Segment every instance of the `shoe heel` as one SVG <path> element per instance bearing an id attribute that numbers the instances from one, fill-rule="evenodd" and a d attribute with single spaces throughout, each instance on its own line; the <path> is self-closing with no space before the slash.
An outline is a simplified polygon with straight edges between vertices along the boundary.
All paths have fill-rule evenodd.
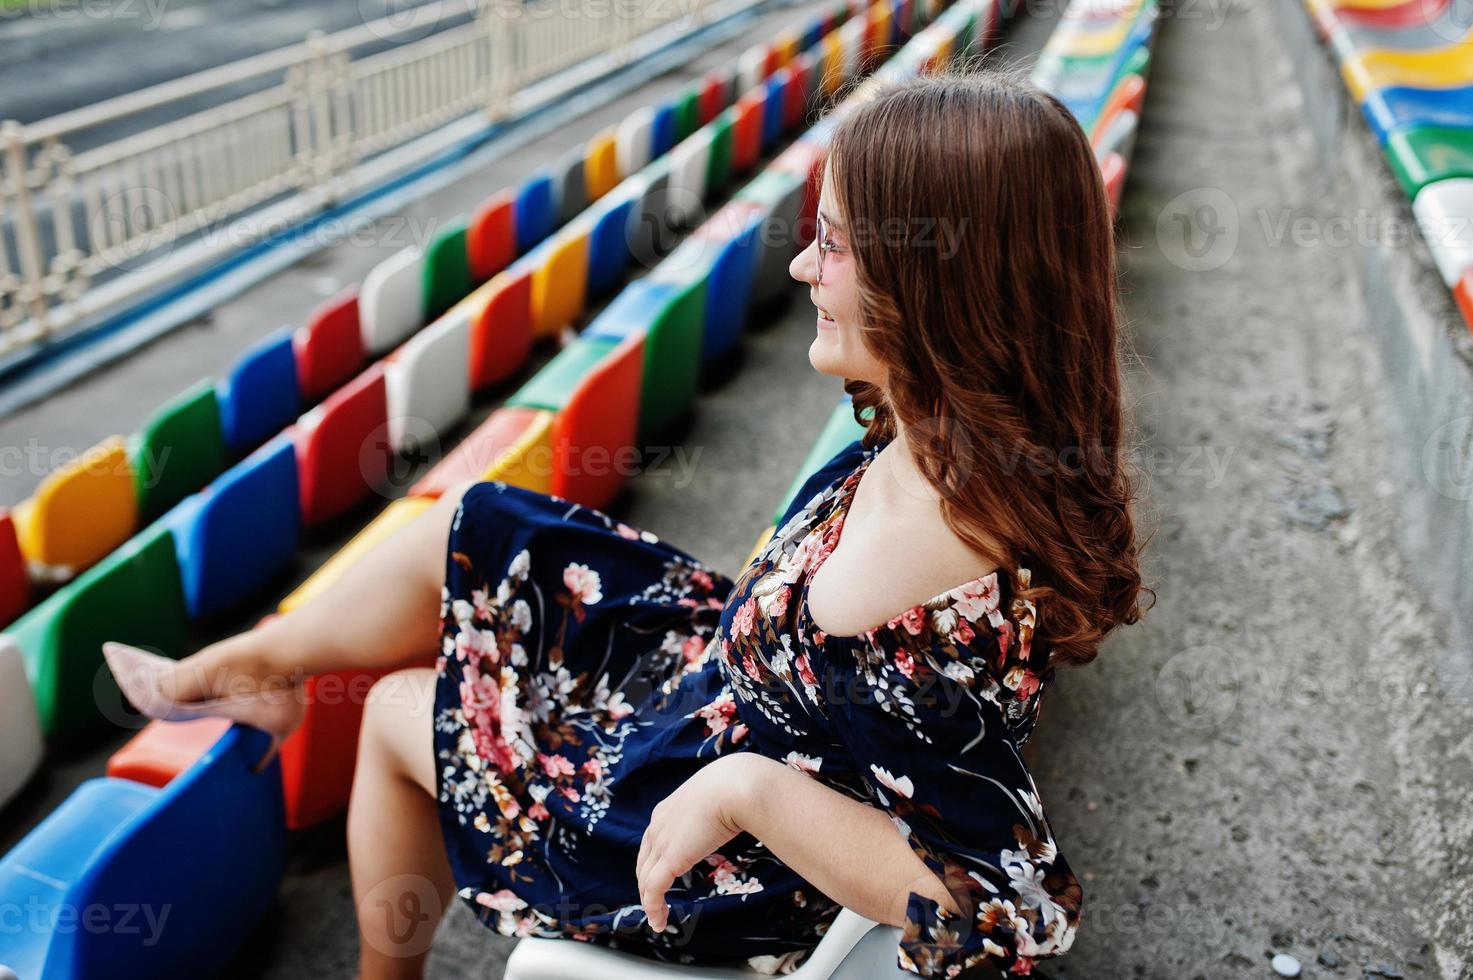
<path id="1" fill-rule="evenodd" d="M 272 733 L 270 743 L 260 759 L 253 768 L 253 773 L 259 775 L 263 773 L 278 754 L 283 740 L 283 736 Z"/>

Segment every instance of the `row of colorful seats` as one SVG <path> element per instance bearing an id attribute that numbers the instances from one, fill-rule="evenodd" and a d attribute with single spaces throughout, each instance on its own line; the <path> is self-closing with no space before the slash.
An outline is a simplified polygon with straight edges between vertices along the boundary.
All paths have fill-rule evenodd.
<path id="1" fill-rule="evenodd" d="M 846 2 L 827 15 L 748 50 L 734 66 L 713 71 L 675 98 L 640 109 L 518 185 L 490 196 L 474 212 L 450 221 L 425 248 L 406 248 L 374 268 L 361 283 L 324 302 L 298 327 L 283 327 L 248 348 L 221 380 L 206 379 L 162 404 L 133 436 L 112 436 L 49 475 L 31 496 L 0 516 L 0 625 L 11 622 L 49 585 L 69 581 L 115 550 L 123 541 L 278 433 L 302 412 L 353 380 L 371 360 L 386 356 L 382 393 L 376 380 L 368 377 L 325 409 L 344 414 L 386 396 L 390 418 L 425 416 L 432 422 L 458 408 L 456 385 L 438 393 L 416 381 L 448 361 L 452 349 L 469 345 L 469 389 L 478 391 L 515 371 L 524 353 L 503 343 L 516 330 L 507 315 L 531 305 L 538 337 L 554 331 L 583 294 L 538 268 L 549 261 L 586 263 L 586 290 L 595 295 L 612 287 L 624 273 L 646 206 L 658 199 L 689 205 L 703 185 L 750 167 L 804 108 L 804 97 L 815 81 L 830 94 L 861 58 L 890 39 L 877 33 L 843 46 L 835 30 L 857 6 Z M 640 200 L 625 199 L 589 218 L 582 235 L 560 240 L 557 248 L 536 252 L 576 215 L 716 119 L 709 148 L 690 147 L 667 175 L 669 186 Z M 345 486 L 320 488 L 304 481 L 305 516 L 322 520 L 344 507 Z M 454 306 L 460 315 L 438 335 L 407 343 L 416 332 Z M 396 425 L 386 434 L 396 447 L 416 434 Z M 805 53 L 805 71 L 778 74 Z M 302 438 L 313 442 L 311 427 L 321 416 L 303 421 Z M 474 289 L 492 279 L 497 286 L 468 300 Z"/>
<path id="2" fill-rule="evenodd" d="M 861 60 L 891 41 L 890 3 L 856 8 L 845 2 L 800 34 L 793 31 L 744 60 L 772 73 L 674 146 L 652 143 L 643 166 L 416 333 L 420 312 L 398 318 L 393 350 L 384 361 L 361 368 L 365 336 L 385 341 L 383 268 L 402 269 L 404 255 L 422 261 L 416 248 L 392 257 L 372 272 L 358 294 L 331 301 L 294 334 L 313 355 L 298 361 L 286 331 L 253 347 L 226 385 L 203 382 L 165 406 L 143 441 L 176 466 L 222 459 L 220 407 L 248 402 L 258 420 L 270 407 L 279 419 L 299 404 L 298 363 L 325 388 L 326 334 L 355 356 L 340 358 L 336 374 L 357 371 L 315 407 L 183 499 L 12 625 L 5 642 L 22 652 L 43 733 L 59 739 L 85 733 L 100 717 L 92 682 L 101 665 L 98 643 L 109 637 L 177 654 L 185 642 L 184 623 L 228 611 L 290 564 L 303 529 L 345 513 L 375 493 L 394 454 L 416 442 L 448 435 L 469 410 L 471 390 L 512 376 L 527 361 L 534 339 L 551 335 L 582 312 L 592 277 L 612 288 L 633 262 L 626 229 L 669 224 L 669 199 L 704 202 L 738 169 L 748 169 L 777 136 L 800 121 L 814 100 L 829 96 Z M 42 494 L 49 519 L 76 525 L 132 496 L 132 480 L 118 439 L 118 453 L 108 467 L 82 466 L 67 471 Z M 598 437 L 602 419 L 595 386 L 562 406 L 531 390 L 524 397 L 559 415 L 561 442 Z M 424 264 L 422 296 L 448 296 L 440 257 Z M 745 118 L 772 135 L 749 143 L 742 161 L 726 151 L 747 141 L 730 138 Z M 18 766 L 0 775 L 0 799 L 7 798 L 26 773 Z M 562 487 L 582 500 L 610 491 L 603 487 Z M 366 312 L 376 325 L 371 333 L 341 327 L 359 324 Z M 807 49 L 794 52 L 793 37 L 814 39 Z M 498 223 L 504 230 L 525 226 L 513 216 Z M 660 109 L 652 117 L 700 116 Z M 6 719 L 5 729 L 22 726 L 19 713 Z M 593 276 L 601 261 L 613 271 Z M 675 105 L 697 105 L 684 96 Z"/>
<path id="3" fill-rule="evenodd" d="M 1158 8 L 1156 0 L 1109 0 L 1100 3 L 1072 4 L 1062 14 L 1035 67 L 1032 82 L 1061 98 L 1089 135 L 1099 161 L 1112 208 L 1118 210 L 1144 98 Z"/>
<path id="4" fill-rule="evenodd" d="M 1412 202 L 1416 219 L 1445 283 L 1453 291 L 1468 325 L 1473 328 L 1473 190 L 1473 14 L 1462 0 L 1305 0 L 1316 27 L 1337 58 L 1342 79 L 1379 140 L 1394 175 Z"/>
<path id="5" fill-rule="evenodd" d="M 21 976 L 152 976 L 201 971 L 222 962 L 271 899 L 280 868 L 292 806 L 298 826 L 342 806 L 357 723 L 336 710 L 355 714 L 363 699 L 350 695 L 316 699 L 317 714 L 261 775 L 249 771 L 262 746 L 259 733 L 214 722 L 149 726 L 109 763 L 110 778 L 88 782 L 0 862 L 0 896 L 40 911 L 38 928 L 0 938 L 0 961 Z M 704 256 L 673 254 L 647 277 L 646 299 L 667 305 L 646 309 L 643 327 L 632 304 L 617 302 L 602 328 L 618 337 L 580 336 L 462 445 L 501 457 L 496 441 L 515 431 L 510 445 L 533 449 L 524 420 L 535 418 L 557 452 L 568 409 L 580 404 L 594 441 L 606 435 L 614 449 L 634 445 L 643 412 L 645 366 L 667 373 L 692 347 L 699 359 L 710 320 L 692 296 L 721 287 L 720 282 L 756 283 L 765 264 L 759 247 L 746 247 L 751 271 L 719 273 L 714 259 L 703 282 L 683 265 Z M 137 534 L 103 564 L 128 558 L 159 586 L 173 572 L 173 609 L 152 594 L 105 587 L 92 590 L 111 602 L 66 625 L 65 639 L 93 649 L 103 637 L 119 638 L 128 621 L 167 619 L 166 633 L 186 620 L 188 599 L 172 542 L 176 525 L 161 518 L 152 534 Z M 763 221 L 777 220 L 790 230 L 800 209 L 814 207 L 809 188 L 822 149 L 798 143 L 738 195 L 743 203 L 722 211 L 697 233 L 717 255 L 750 224 L 730 219 L 759 207 Z M 285 432 L 251 454 L 254 484 L 220 520 L 245 520 L 250 539 L 236 538 L 246 549 L 273 548 L 278 527 L 263 521 L 290 498 L 271 474 L 296 460 Z M 448 456 L 411 499 L 398 501 L 280 606 L 285 610 L 309 598 L 361 552 L 367 541 L 412 509 L 425 507 L 448 470 L 465 465 L 473 449 Z M 929 10 L 906 2 L 880 5 L 841 29 L 843 46 L 855 51 L 867 36 L 902 28 L 907 35 Z M 136 928 L 93 931 L 58 927 L 57 920 L 84 908 L 115 909 L 125 905 L 145 915 Z M 559 470 L 524 453 L 518 463 L 531 480 L 556 479 Z M 171 920 L 150 931 L 146 912 L 161 914 L 187 904 L 183 927 Z M 712 296 L 712 311 L 747 304 L 750 294 Z M 669 317 L 668 338 L 649 345 L 659 316 Z M 681 295 L 665 298 L 648 290 L 674 282 Z M 783 194 L 768 176 L 773 172 L 789 178 Z M 599 356 L 565 354 L 581 343 Z M 607 417 L 623 419 L 622 429 L 601 428 Z M 109 714 L 108 696 L 91 702 Z M 673 408 L 664 400 L 653 424 Z M 282 770 L 293 765 L 300 769 L 295 781 Z M 221 882 L 230 882 L 229 899 L 219 894 Z M 507 470 L 494 461 L 487 476 Z M 172 857 L 166 868 L 156 858 L 164 852 Z M 6 649 L 21 648 L 11 632 Z M 159 648 L 155 635 L 142 641 Z"/>

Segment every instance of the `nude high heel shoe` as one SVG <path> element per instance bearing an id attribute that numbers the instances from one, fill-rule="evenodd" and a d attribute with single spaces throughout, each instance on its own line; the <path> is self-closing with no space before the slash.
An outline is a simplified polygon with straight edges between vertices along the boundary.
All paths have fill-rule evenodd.
<path id="1" fill-rule="evenodd" d="M 297 689 L 239 694 L 190 702 L 176 702 L 162 693 L 158 682 L 161 675 L 178 667 L 178 662 L 125 644 L 108 641 L 102 645 L 103 655 L 123 694 L 140 713 L 153 720 L 179 721 L 205 717 L 219 717 L 261 729 L 271 736 L 271 742 L 255 769 L 258 774 L 272 761 L 284 739 L 302 723 L 305 707 Z"/>

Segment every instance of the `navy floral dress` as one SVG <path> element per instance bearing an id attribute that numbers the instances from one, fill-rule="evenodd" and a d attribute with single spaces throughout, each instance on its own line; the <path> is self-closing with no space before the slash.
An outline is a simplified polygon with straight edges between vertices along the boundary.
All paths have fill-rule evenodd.
<path id="1" fill-rule="evenodd" d="M 809 478 L 760 552 L 735 582 L 651 533 L 563 499 L 498 482 L 480 482 L 464 495 L 450 534 L 434 722 L 440 820 L 459 893 L 485 924 L 506 935 L 574 938 L 677 963 L 742 965 L 765 974 L 791 973 L 818 942 L 840 909 L 748 834 L 740 834 L 674 884 L 667 930 L 654 934 L 640 908 L 634 864 L 651 809 L 702 766 L 727 752 L 754 751 L 778 759 L 840 792 L 890 813 L 897 830 L 945 883 L 963 914 L 950 915 L 935 902 L 911 893 L 897 964 L 924 977 L 952 977 L 977 962 L 1026 975 L 1035 960 L 1067 951 L 1080 921 L 1081 888 L 1055 843 L 1037 791 L 1019 752 L 1035 724 L 1050 671 L 1044 644 L 1032 642 L 1034 606 L 1006 595 L 1008 578 L 994 573 L 950 589 L 859 636 L 826 635 L 807 617 L 806 582 L 836 545 L 859 477 L 879 451 L 854 441 Z"/>

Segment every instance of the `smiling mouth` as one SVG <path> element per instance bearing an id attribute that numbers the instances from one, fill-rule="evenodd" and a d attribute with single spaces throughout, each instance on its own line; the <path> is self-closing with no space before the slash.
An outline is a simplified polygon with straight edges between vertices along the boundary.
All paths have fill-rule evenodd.
<path id="1" fill-rule="evenodd" d="M 815 306 L 818 312 L 819 318 L 828 322 L 835 322 L 834 319 L 824 308 Z"/>

